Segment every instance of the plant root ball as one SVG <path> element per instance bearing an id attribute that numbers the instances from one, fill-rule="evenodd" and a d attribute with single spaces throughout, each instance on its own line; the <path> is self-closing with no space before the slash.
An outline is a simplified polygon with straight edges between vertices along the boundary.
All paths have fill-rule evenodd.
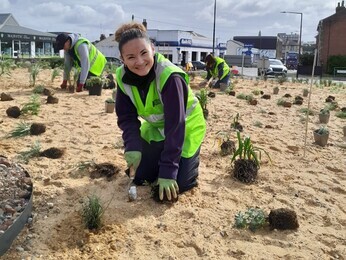
<path id="1" fill-rule="evenodd" d="M 175 198 L 172 196 L 171 200 L 168 200 L 165 191 L 163 195 L 163 200 L 160 200 L 159 193 L 159 185 L 154 185 L 156 186 L 152 186 L 151 189 L 152 199 L 153 197 L 154 201 L 161 203 L 176 203 L 178 201 L 179 195 L 178 193 L 177 198 Z"/>
<path id="2" fill-rule="evenodd" d="M 270 211 L 269 218 L 269 222 L 270 226 L 272 229 L 285 230 L 292 230 L 296 229 L 300 226 L 299 225 L 296 212 L 292 210 L 285 208 L 278 208 L 280 209 L 275 209 Z"/>
<path id="3" fill-rule="evenodd" d="M 49 158 L 53 159 L 57 159 L 62 157 L 64 153 L 64 150 L 53 147 L 48 149 L 47 149 L 41 152 L 40 151 L 40 156 Z"/>
<path id="4" fill-rule="evenodd" d="M 247 183 L 251 183 L 255 181 L 257 177 L 258 169 L 258 165 L 257 167 L 255 160 L 239 159 L 234 162 L 233 174 L 235 178 L 242 182 Z"/>
<path id="5" fill-rule="evenodd" d="M 45 132 L 46 130 L 46 126 L 44 124 L 40 123 L 33 123 L 30 128 L 30 134 L 33 135 L 39 135 Z"/>
<path id="6" fill-rule="evenodd" d="M 9 107 L 6 111 L 7 116 L 13 118 L 18 118 L 20 116 L 21 112 L 19 107 L 17 106 L 12 106 L 14 107 Z"/>
<path id="7" fill-rule="evenodd" d="M 93 171 L 90 173 L 90 177 L 93 179 L 97 178 L 106 177 L 108 181 L 110 181 L 120 172 L 120 168 L 112 164 L 108 163 L 103 163 L 99 164 L 95 164 Z"/>

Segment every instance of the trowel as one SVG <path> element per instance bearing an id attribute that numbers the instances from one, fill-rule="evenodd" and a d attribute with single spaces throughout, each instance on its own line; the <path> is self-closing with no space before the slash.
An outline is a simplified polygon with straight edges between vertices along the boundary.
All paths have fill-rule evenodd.
<path id="1" fill-rule="evenodd" d="M 135 172 L 132 166 L 125 171 L 126 173 L 129 177 L 129 183 L 127 189 L 129 201 L 133 201 L 137 199 L 137 189 L 135 183 L 133 181 L 135 176 Z"/>

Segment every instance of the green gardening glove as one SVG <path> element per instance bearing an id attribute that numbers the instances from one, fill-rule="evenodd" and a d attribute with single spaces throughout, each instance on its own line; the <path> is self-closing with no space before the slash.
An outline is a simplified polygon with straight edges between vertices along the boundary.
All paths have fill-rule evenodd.
<path id="1" fill-rule="evenodd" d="M 140 151 L 129 151 L 125 152 L 124 156 L 127 163 L 127 167 L 129 168 L 132 167 L 134 171 L 136 171 L 140 163 L 141 159 L 141 155 L 142 155 Z"/>
<path id="2" fill-rule="evenodd" d="M 176 180 L 172 179 L 170 179 L 158 178 L 157 184 L 159 185 L 159 196 L 160 200 L 163 200 L 164 194 L 164 190 L 166 194 L 168 200 L 171 200 L 173 194 L 173 198 L 177 198 L 179 192 L 179 188 L 177 183 Z"/>

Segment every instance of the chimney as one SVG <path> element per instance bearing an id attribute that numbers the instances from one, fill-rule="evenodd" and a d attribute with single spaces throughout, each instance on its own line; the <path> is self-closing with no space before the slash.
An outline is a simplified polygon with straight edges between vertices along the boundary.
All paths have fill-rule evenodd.
<path id="1" fill-rule="evenodd" d="M 147 25 L 146 18 L 145 20 L 144 18 L 142 23 L 147 30 Z"/>
<path id="2" fill-rule="evenodd" d="M 341 2 L 341 6 L 339 1 L 338 3 L 338 6 L 336 8 L 336 12 L 340 11 L 341 10 L 345 9 L 344 2 L 344 0 Z"/>

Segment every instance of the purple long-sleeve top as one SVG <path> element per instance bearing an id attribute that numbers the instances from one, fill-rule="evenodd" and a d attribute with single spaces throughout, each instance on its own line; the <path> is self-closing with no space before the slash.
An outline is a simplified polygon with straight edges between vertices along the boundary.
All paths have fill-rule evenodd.
<path id="1" fill-rule="evenodd" d="M 164 146 L 159 163 L 159 178 L 176 179 L 179 167 L 179 163 L 183 146 L 185 133 L 185 118 L 188 92 L 188 88 L 185 82 L 179 74 L 172 74 L 168 79 L 161 93 L 164 111 L 164 131 L 165 135 Z M 142 151 L 140 132 L 140 122 L 138 118 L 137 110 L 130 98 L 126 95 L 118 88 L 116 99 L 116 111 L 118 119 L 117 122 L 119 127 L 123 132 L 123 138 L 125 147 L 125 151 Z M 146 97 L 148 92 L 150 83 L 156 77 L 153 68 L 147 77 L 137 77 L 127 69 L 122 81 L 128 84 L 137 86 L 143 103 L 145 104 Z"/>

